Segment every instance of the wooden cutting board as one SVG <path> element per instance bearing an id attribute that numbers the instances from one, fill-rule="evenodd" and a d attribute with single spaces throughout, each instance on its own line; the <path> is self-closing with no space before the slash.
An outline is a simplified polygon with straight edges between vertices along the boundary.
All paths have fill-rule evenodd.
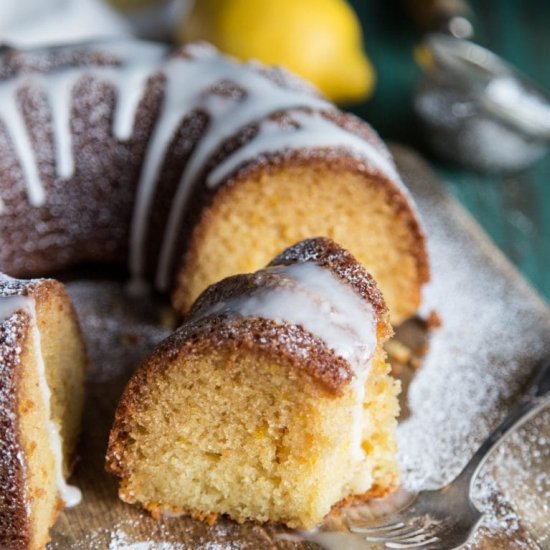
<path id="1" fill-rule="evenodd" d="M 400 451 L 404 482 L 410 488 L 436 487 L 452 479 L 521 391 L 536 362 L 550 352 L 550 311 L 460 206 L 445 191 L 432 172 L 410 149 L 393 147 L 397 163 L 418 204 L 428 237 L 433 270 L 432 282 L 426 290 L 423 314 L 436 310 L 443 325 L 430 336 L 430 349 L 419 371 L 400 367 L 399 374 L 412 381 L 403 394 L 403 417 L 399 429 Z M 51 549 L 172 550 L 183 548 L 217 549 L 289 547 L 317 547 L 311 542 L 289 542 L 278 539 L 283 528 L 250 524 L 240 526 L 226 519 L 211 527 L 184 517 L 154 521 L 149 515 L 118 500 L 115 479 L 105 473 L 103 466 L 106 444 L 116 402 L 132 370 L 170 330 L 173 319 L 168 306 L 155 297 L 139 301 L 125 296 L 122 282 L 77 280 L 67 283 L 79 313 L 92 360 L 78 464 L 71 482 L 82 488 L 83 502 L 77 507 L 63 511 L 52 533 Z M 498 456 L 482 472 L 477 499 L 489 513 L 470 548 L 527 548 L 550 547 L 544 511 L 550 497 L 550 483 L 545 469 L 550 459 L 550 406 L 498 451 Z M 400 332 L 399 338 L 413 348 L 422 345 L 424 334 L 414 322 Z"/>

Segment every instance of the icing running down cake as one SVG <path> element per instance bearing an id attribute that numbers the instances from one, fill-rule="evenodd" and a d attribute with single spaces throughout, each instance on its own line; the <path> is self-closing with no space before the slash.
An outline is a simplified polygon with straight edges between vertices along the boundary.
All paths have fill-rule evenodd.
<path id="1" fill-rule="evenodd" d="M 70 473 L 80 426 L 86 358 L 79 327 L 70 300 L 61 284 L 52 280 L 16 280 L 0 274 L 0 547 L 14 549 L 43 548 L 49 539 L 48 531 L 62 507 L 77 505 L 80 499 L 80 491 L 66 483 L 66 478 Z"/>
<path id="2" fill-rule="evenodd" d="M 379 281 L 396 324 L 416 312 L 422 285 L 429 277 L 424 237 L 411 200 L 396 171 L 387 149 L 369 126 L 351 115 L 342 113 L 301 81 L 278 69 L 231 61 L 206 44 L 193 44 L 172 52 L 162 45 L 133 41 L 109 41 L 34 50 L 3 49 L 0 59 L 0 269 L 14 276 L 36 276 L 82 262 L 126 264 L 135 281 L 153 281 L 159 289 L 173 292 L 175 305 L 183 314 L 205 287 L 228 275 L 258 269 L 288 245 L 315 234 L 327 235 L 339 241 L 357 257 Z"/>
<path id="3" fill-rule="evenodd" d="M 372 278 L 349 253 L 325 237 L 307 240 L 286 250 L 267 267 L 253 274 L 232 276 L 208 288 L 196 301 L 183 325 L 161 344 L 130 379 L 118 406 L 107 452 L 107 469 L 121 478 L 119 496 L 127 502 L 138 502 L 154 514 L 186 514 L 209 520 L 223 513 L 234 519 L 281 522 L 291 527 L 311 528 L 337 505 L 384 495 L 396 486 L 398 478 L 395 438 L 398 384 L 390 375 L 382 345 L 391 334 L 386 306 Z"/>

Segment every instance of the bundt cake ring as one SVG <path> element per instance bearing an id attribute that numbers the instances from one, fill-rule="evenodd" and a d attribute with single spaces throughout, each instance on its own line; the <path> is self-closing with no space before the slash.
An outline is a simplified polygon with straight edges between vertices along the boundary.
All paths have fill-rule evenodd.
<path id="1" fill-rule="evenodd" d="M 174 306 L 183 314 L 205 287 L 228 275 L 257 270 L 285 247 L 317 234 L 331 237 L 351 251 L 379 282 L 395 325 L 414 314 L 419 303 L 421 286 L 429 277 L 424 237 L 415 210 L 385 146 L 367 124 L 337 109 L 302 82 L 283 71 L 253 63 L 242 64 L 226 58 L 206 44 L 193 44 L 174 51 L 161 45 L 136 41 L 110 41 L 33 50 L 3 49 L 0 58 L 0 271 L 16 277 L 41 276 L 85 261 L 127 265 L 134 282 L 152 282 L 161 291 L 172 292 Z"/>

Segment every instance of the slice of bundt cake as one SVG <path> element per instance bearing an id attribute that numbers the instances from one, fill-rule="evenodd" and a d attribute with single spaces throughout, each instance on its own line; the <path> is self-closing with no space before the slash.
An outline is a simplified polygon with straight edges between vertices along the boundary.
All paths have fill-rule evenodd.
<path id="1" fill-rule="evenodd" d="M 154 514 L 188 514 L 208 521 L 223 513 L 234 519 L 281 522 L 291 527 L 311 528 L 340 503 L 383 495 L 396 486 L 398 475 L 394 434 L 396 426 L 398 384 L 389 374 L 382 345 L 391 333 L 387 310 L 373 279 L 349 253 L 328 239 L 317 238 L 289 248 L 264 269 L 253 274 L 230 277 L 208 288 L 197 300 L 184 324 L 157 348 L 132 377 L 119 403 L 110 437 L 106 469 L 121 478 L 119 496 L 128 503 L 138 502 Z"/>
<path id="2" fill-rule="evenodd" d="M 69 486 L 65 481 L 72 468 L 81 415 L 86 357 L 78 323 L 69 298 L 62 284 L 52 280 L 20 281 L 0 275 L 0 548 L 12 550 L 42 549 L 49 541 L 49 530 L 62 506 L 76 504 L 81 496 L 77 488 Z"/>

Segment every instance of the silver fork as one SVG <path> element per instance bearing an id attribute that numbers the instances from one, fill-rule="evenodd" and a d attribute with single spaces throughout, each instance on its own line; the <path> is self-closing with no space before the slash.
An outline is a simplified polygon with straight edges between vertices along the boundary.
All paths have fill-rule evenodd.
<path id="1" fill-rule="evenodd" d="M 458 548 L 466 543 L 482 519 L 483 513 L 478 510 L 470 499 L 472 483 L 493 450 L 510 432 L 536 414 L 550 402 L 546 397 L 550 392 L 550 357 L 541 363 L 529 388 L 513 409 L 484 442 L 454 481 L 440 489 L 420 492 L 409 505 L 391 517 L 391 522 L 375 525 L 371 524 L 363 524 L 356 518 L 350 521 L 348 526 L 351 531 L 365 536 L 366 541 L 383 543 L 387 549 L 402 549 L 449 550 Z"/>

